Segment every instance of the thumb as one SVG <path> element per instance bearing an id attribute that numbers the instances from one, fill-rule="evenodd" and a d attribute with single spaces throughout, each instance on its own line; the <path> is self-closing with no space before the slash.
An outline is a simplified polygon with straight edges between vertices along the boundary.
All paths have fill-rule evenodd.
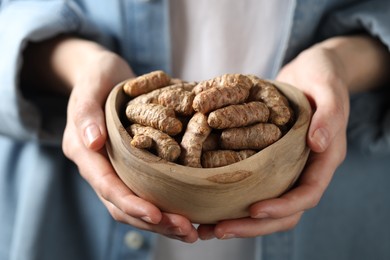
<path id="1" fill-rule="evenodd" d="M 309 130 L 308 138 L 308 142 L 309 146 L 313 151 L 318 153 L 323 152 L 326 150 L 330 143 L 332 138 L 332 133 L 330 128 L 324 125 L 320 126 L 320 122 L 316 123 L 315 116 L 313 116 L 312 121 L 312 123 Z"/>
<path id="2" fill-rule="evenodd" d="M 346 131 L 347 114 L 346 107 L 344 110 L 343 106 L 338 105 L 334 105 L 319 101 L 322 103 L 317 103 L 317 108 L 313 115 L 308 134 L 308 144 L 311 149 L 315 152 L 320 153 L 325 151 L 328 147 L 336 135 Z"/>
<path id="3" fill-rule="evenodd" d="M 102 105 L 95 100 L 89 99 L 83 99 L 77 98 L 77 100 L 72 108 L 72 112 L 69 116 L 73 117 L 73 122 L 85 146 L 90 149 L 95 150 L 100 150 L 104 146 L 106 139 L 107 134 L 106 133 L 105 120 Z M 79 97 L 83 97 L 83 95 L 79 95 Z"/>
<path id="4" fill-rule="evenodd" d="M 105 124 L 104 107 L 105 101 L 111 90 L 118 83 L 128 78 L 134 77 L 134 74 L 125 61 L 118 56 L 110 54 L 109 56 L 104 59 L 104 65 L 99 65 L 100 67 L 95 71 L 82 77 L 79 82 L 73 89 L 71 95 L 71 99 L 69 103 L 69 109 L 71 118 L 77 130 L 76 131 L 86 147 L 95 151 L 100 150 L 104 146 L 107 136 L 107 132 Z"/>

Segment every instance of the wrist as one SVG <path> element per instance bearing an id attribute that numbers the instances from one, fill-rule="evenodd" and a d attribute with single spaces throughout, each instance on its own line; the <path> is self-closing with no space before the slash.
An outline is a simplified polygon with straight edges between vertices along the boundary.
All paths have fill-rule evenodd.
<path id="1" fill-rule="evenodd" d="M 107 51 L 100 45 L 94 42 L 76 38 L 66 38 L 56 42 L 50 57 L 50 64 L 52 68 L 52 72 L 63 84 L 67 92 L 70 92 L 86 71 L 98 56 Z"/>
<path id="2" fill-rule="evenodd" d="M 85 60 L 83 66 L 73 73 L 72 73 L 72 79 L 71 90 L 73 91 L 77 89 L 83 92 L 87 91 L 90 98 L 91 98 L 100 103 L 103 103 L 111 89 L 120 82 L 135 76 L 132 70 L 124 59 L 114 53 L 104 49 L 100 49 L 95 52 L 91 52 Z"/>
<path id="3" fill-rule="evenodd" d="M 24 61 L 21 74 L 23 85 L 30 86 L 34 86 L 39 91 L 47 91 L 65 94 L 69 94 L 80 75 L 91 62 L 92 58 L 100 53 L 107 51 L 97 43 L 69 36 L 59 36 L 42 42 L 34 43 L 29 43 L 24 53 Z"/>
<path id="4" fill-rule="evenodd" d="M 339 65 L 340 70 L 339 74 L 343 79 L 350 92 L 357 92 L 371 89 L 379 85 L 389 79 L 388 72 L 390 69 L 390 55 L 387 49 L 376 39 L 367 35 L 357 35 L 355 36 L 346 36 L 330 38 L 318 44 L 318 47 L 330 52 Z"/>

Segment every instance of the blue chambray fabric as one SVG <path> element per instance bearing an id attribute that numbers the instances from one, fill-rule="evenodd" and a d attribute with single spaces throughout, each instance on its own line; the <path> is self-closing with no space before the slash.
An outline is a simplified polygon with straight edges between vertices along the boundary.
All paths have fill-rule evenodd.
<path id="1" fill-rule="evenodd" d="M 114 222 L 91 188 L 78 174 L 77 167 L 63 156 L 60 145 L 66 114 L 66 100 L 56 100 L 51 97 L 26 98 L 18 85 L 18 73 L 22 63 L 21 54 L 28 41 L 39 41 L 69 32 L 97 41 L 126 58 L 138 75 L 157 68 L 170 72 L 169 0 L 77 0 L 73 1 L 59 0 L 2 0 L 0 4 L 0 200 L 0 259 L 94 259 L 151 259 L 155 235 Z M 334 179 L 321 202 L 316 208 L 306 213 L 296 229 L 263 237 L 258 242 L 257 260 L 288 259 L 302 260 L 309 259 L 390 259 L 390 228 L 386 220 L 390 218 L 389 190 L 390 182 L 388 171 L 390 164 L 388 158 L 389 140 L 388 98 L 385 85 L 380 91 L 352 97 L 349 149 L 347 158 L 336 174 Z M 284 49 L 280 56 L 279 67 L 293 58 L 301 51 L 318 41 L 335 35 L 362 32 L 367 32 L 380 38 L 385 45 L 390 46 L 390 0 L 363 0 L 296 0 Z M 134 230 L 143 236 L 144 242 L 140 248 L 129 248 L 124 241 L 125 234 Z M 369 104 L 370 109 L 363 109 Z"/>
<path id="2" fill-rule="evenodd" d="M 21 54 L 28 41 L 37 41 L 53 37 L 61 33 L 73 32 L 77 31 L 83 34 L 95 33 L 87 22 L 83 21 L 83 17 L 75 5 L 68 1 L 7 1 L 2 4 L 0 19 L 0 44 L 2 61 L 0 64 L 0 76 L 1 80 L 0 95 L 0 115 L 2 122 L 0 129 L 0 133 L 19 140 L 32 139 L 40 138 L 50 140 L 58 139 L 61 128 L 57 129 L 57 133 L 53 133 L 55 129 L 42 129 L 42 125 L 45 123 L 42 117 L 42 113 L 35 104 L 26 100 L 17 86 L 19 80 L 18 75 L 22 62 Z M 57 124 L 51 124 L 55 128 Z"/>

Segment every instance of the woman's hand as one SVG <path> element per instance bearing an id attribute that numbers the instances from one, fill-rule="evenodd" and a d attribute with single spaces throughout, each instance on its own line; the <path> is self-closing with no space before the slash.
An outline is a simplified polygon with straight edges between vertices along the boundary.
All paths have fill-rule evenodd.
<path id="1" fill-rule="evenodd" d="M 68 105 L 66 130 L 65 128 L 63 139 L 63 153 L 76 164 L 83 178 L 91 185 L 114 219 L 141 229 L 150 231 L 191 243 L 199 239 L 196 230 L 186 218 L 178 215 L 161 212 L 157 207 L 135 195 L 119 178 L 109 161 L 104 147 L 107 136 L 103 108 L 107 97 L 112 88 L 118 83 L 135 75 L 125 61 L 117 55 L 104 49 L 96 43 L 70 37 L 60 37 L 46 42 L 32 45 L 27 56 L 32 60 L 39 57 L 43 61 L 43 67 L 38 68 L 26 79 L 46 81 L 51 88 L 44 90 L 70 94 Z M 42 76 L 36 78 L 37 74 Z"/>
<path id="2" fill-rule="evenodd" d="M 295 187 L 278 198 L 261 201 L 252 205 L 250 209 L 250 217 L 241 219 L 222 221 L 216 225 L 199 225 L 198 230 L 201 239 L 208 239 L 214 237 L 222 239 L 236 237 L 253 237 L 291 229 L 297 225 L 304 211 L 316 206 L 319 202 L 330 182 L 336 169 L 346 156 L 346 130 L 349 113 L 349 91 L 359 91 L 372 86 L 383 80 L 385 71 L 382 67 L 389 61 L 382 58 L 384 53 L 389 57 L 383 47 L 374 40 L 365 36 L 356 36 L 331 39 L 307 49 L 282 69 L 277 77 L 278 81 L 286 82 L 302 90 L 311 103 L 314 112 L 307 136 L 307 143 L 312 151 L 305 168 Z M 373 64 L 367 67 L 366 64 Z"/>
<path id="3" fill-rule="evenodd" d="M 263 201 L 253 204 L 250 209 L 250 218 L 223 221 L 215 226 L 199 226 L 199 234 L 201 238 L 211 237 L 210 231 L 218 238 L 243 237 L 251 237 L 268 234 L 293 228 L 299 221 L 304 211 L 317 205 L 322 195 L 329 183 L 335 170 L 344 158 L 346 150 L 346 129 L 349 107 L 348 90 L 340 73 L 343 69 L 337 58 L 330 52 L 317 47 L 314 47 L 302 53 L 293 61 L 282 69 L 276 80 L 286 82 L 301 89 L 309 98 L 315 110 L 307 137 L 308 145 L 313 151 L 298 183 L 295 188 L 278 198 Z"/>

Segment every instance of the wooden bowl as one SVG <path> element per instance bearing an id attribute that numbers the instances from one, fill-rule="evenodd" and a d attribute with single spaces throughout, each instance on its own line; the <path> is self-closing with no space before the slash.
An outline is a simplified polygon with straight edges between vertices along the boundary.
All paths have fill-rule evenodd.
<path id="1" fill-rule="evenodd" d="M 110 94 L 107 100 L 105 109 L 108 134 L 108 140 L 106 146 L 111 163 L 119 176 L 123 181 L 135 194 L 159 207 L 163 211 L 183 215 L 194 223 L 215 223 L 221 220 L 239 218 L 249 216 L 249 206 L 253 203 L 266 199 L 278 197 L 289 189 L 298 178 L 307 160 L 309 152 L 306 142 L 306 136 L 311 117 L 311 108 L 307 99 L 299 90 L 291 86 L 277 82 L 273 82 L 276 86 L 290 101 L 295 113 L 296 120 L 291 129 L 278 141 L 245 160 L 227 166 L 215 168 L 192 168 L 165 161 L 147 151 L 135 148 L 130 145 L 131 138 L 121 121 L 124 117 L 125 105 L 129 99 L 122 90 L 123 83 L 117 85 Z"/>

